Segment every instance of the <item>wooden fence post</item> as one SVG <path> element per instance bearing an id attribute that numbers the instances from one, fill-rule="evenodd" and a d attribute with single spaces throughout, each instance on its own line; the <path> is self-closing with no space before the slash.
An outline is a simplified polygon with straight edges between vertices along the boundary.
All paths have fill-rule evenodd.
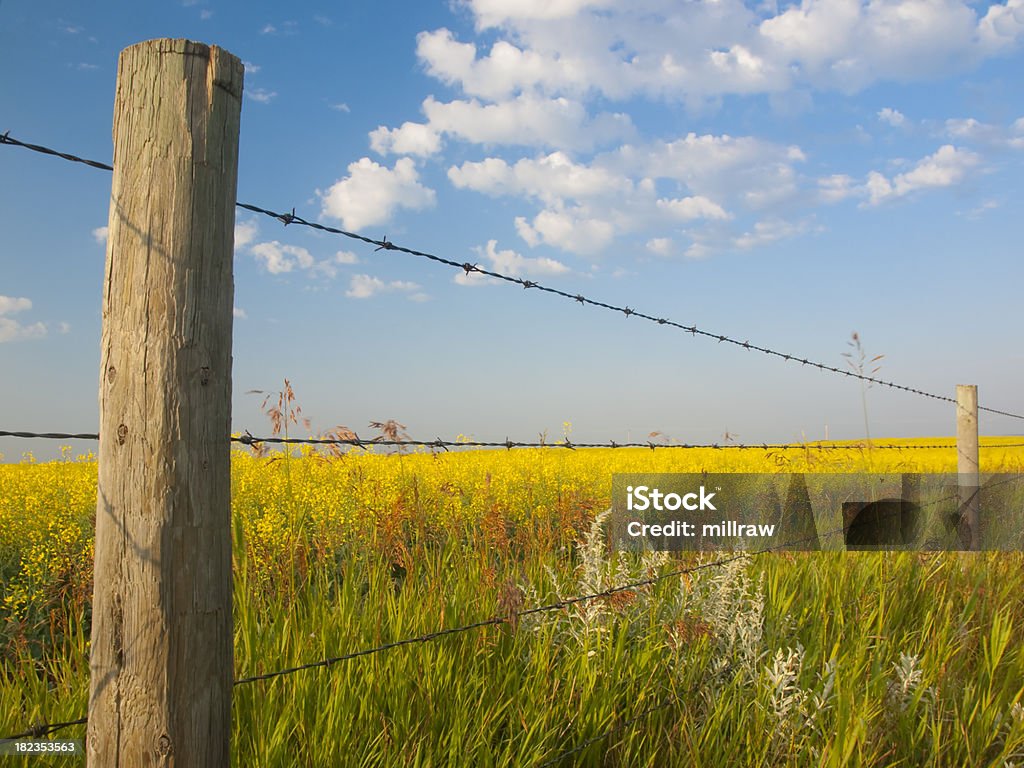
<path id="1" fill-rule="evenodd" d="M 130 46 L 120 54 L 113 124 L 114 164 L 105 273 L 100 385 L 100 432 L 87 757 L 89 766 L 228 766 L 233 672 L 230 507 L 230 436 L 234 210 L 243 69 L 240 60 L 222 49 L 184 40 L 161 39 Z"/>
<path id="2" fill-rule="evenodd" d="M 980 485 L 979 464 L 978 408 L 977 385 L 957 385 L 957 438 L 959 507 L 966 536 L 962 538 L 962 545 L 969 550 L 976 551 L 981 548 L 979 491 Z"/>

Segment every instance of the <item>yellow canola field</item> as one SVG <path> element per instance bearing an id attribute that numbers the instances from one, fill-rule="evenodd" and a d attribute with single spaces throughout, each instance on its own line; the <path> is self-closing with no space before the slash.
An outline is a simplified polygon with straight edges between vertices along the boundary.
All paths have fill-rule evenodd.
<path id="1" fill-rule="evenodd" d="M 298 545 L 305 565 L 315 559 L 333 558 L 340 548 L 354 541 L 378 548 L 401 563 L 406 542 L 417 534 L 456 534 L 475 529 L 499 547 L 530 535 L 539 551 L 565 542 L 584 526 L 594 510 L 608 503 L 612 474 L 635 472 L 943 472 L 956 471 L 956 451 L 951 438 L 876 440 L 874 446 L 898 446 L 902 449 L 865 449 L 861 443 L 829 443 L 839 449 L 823 450 L 818 443 L 782 449 L 741 448 L 575 449 L 552 447 L 543 449 L 423 451 L 385 454 L 351 450 L 343 458 L 325 457 L 310 450 L 259 458 L 239 450 L 232 455 L 232 507 L 236 562 L 244 562 L 257 580 L 268 579 L 287 562 L 293 566 Z M 91 593 L 93 532 L 98 470 L 92 454 L 72 461 L 68 450 L 63 461 L 36 463 L 28 453 L 20 464 L 0 464 L 0 618 L 24 622 L 36 618 L 57 600 L 85 606 Z M 981 472 L 1018 472 L 1024 470 L 1024 439 L 984 438 L 981 453 Z M 914 448 L 923 445 L 949 446 L 932 449 Z"/>

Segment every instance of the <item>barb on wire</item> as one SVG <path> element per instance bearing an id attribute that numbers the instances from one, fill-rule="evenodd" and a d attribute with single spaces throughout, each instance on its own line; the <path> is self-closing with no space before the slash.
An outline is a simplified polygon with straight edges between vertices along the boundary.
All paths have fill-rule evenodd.
<path id="1" fill-rule="evenodd" d="M 823 371 L 842 375 L 893 389 L 944 402 L 957 403 L 956 399 L 889 381 L 786 353 L 697 327 L 696 324 L 687 326 L 674 321 L 645 314 L 626 306 L 618 306 L 588 298 L 580 294 L 573 294 L 528 280 L 485 269 L 475 264 L 461 263 L 437 255 L 400 246 L 387 239 L 377 240 L 345 230 L 308 221 L 296 214 L 294 206 L 290 213 L 281 213 L 247 203 L 236 202 L 237 207 L 281 221 L 286 225 L 297 224 L 328 233 L 339 235 L 375 246 L 375 250 L 397 251 L 463 270 L 467 273 L 474 272 L 494 279 L 560 296 L 579 303 L 622 313 L 627 317 L 633 316 L 661 325 L 667 325 L 689 333 L 693 336 L 698 335 L 785 360 L 811 366 Z M 106 170 L 113 170 L 112 166 L 10 138 L 9 132 L 2 135 L 0 142 L 17 146 Z M 1024 415 L 979 405 L 977 410 L 1023 420 Z"/>

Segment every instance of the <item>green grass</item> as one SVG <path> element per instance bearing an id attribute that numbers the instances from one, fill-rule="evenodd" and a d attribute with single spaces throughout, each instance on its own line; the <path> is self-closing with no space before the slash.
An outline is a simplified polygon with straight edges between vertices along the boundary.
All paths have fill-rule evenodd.
<path id="1" fill-rule="evenodd" d="M 536 765 L 594 740 L 559 764 L 605 766 L 722 765 L 749 766 L 1004 766 L 1024 763 L 1021 555 L 1015 554 L 816 553 L 758 555 L 749 560 L 662 580 L 649 588 L 454 635 L 235 688 L 233 754 L 236 766 Z M 235 677 L 256 675 L 500 615 L 509 595 L 520 595 L 523 608 L 680 568 L 682 561 L 610 557 L 596 538 L 575 549 L 512 560 L 469 533 L 459 540 L 411 537 L 405 575 L 370 547 L 352 547 L 332 562 L 311 565 L 294 590 L 256 588 L 240 553 L 235 584 Z M 73 619 L 51 658 L 8 662 L 0 673 L 0 731 L 7 734 L 37 720 L 72 720 L 87 712 L 88 671 L 82 621 Z M 82 738 L 85 729 L 75 726 L 52 738 Z"/>

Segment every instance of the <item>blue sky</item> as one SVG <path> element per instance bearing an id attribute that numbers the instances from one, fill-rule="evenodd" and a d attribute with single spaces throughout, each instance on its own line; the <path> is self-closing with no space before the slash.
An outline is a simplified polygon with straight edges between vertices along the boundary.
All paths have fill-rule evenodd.
<path id="1" fill-rule="evenodd" d="M 182 37 L 222 46 L 246 62 L 238 199 L 405 245 L 842 367 L 851 332 L 858 331 L 869 355 L 884 354 L 880 377 L 950 396 L 957 383 L 978 383 L 982 405 L 1024 412 L 1024 356 L 1019 343 L 1024 139 L 1024 0 L 991 3 L 960 0 L 805 0 L 801 3 L 641 0 L 465 0 L 449 3 L 242 3 L 5 2 L 0 7 L 0 128 L 21 139 L 108 162 L 117 55 L 127 45 L 157 37 Z M 480 439 L 558 437 L 569 420 L 574 441 L 644 438 L 654 430 L 686 442 L 720 441 L 727 430 L 744 442 L 864 437 L 859 383 L 532 291 L 465 277 L 424 260 L 239 212 L 236 224 L 234 376 L 234 429 L 267 433 L 253 389 L 276 390 L 288 376 L 316 430 L 343 424 L 369 436 L 368 421 L 396 418 L 419 440 L 468 434 Z M 101 292 L 110 174 L 0 146 L 0 429 L 92 431 L 96 426 Z M 872 436 L 953 435 L 954 406 L 876 387 L 867 392 Z M 3 439 L 0 452 L 15 461 L 25 449 L 52 456 L 54 444 Z M 983 414 L 982 434 L 1020 434 L 1022 422 Z"/>

